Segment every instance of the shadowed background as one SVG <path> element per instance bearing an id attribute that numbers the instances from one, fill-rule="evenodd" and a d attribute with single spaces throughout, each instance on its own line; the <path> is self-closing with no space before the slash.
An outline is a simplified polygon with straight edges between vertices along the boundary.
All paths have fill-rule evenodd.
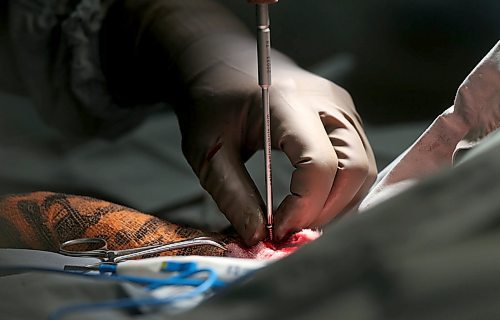
<path id="1" fill-rule="evenodd" d="M 500 38 L 500 0 L 467 1 L 463 0 L 388 0 L 384 1 L 364 0 L 316 0 L 312 1 L 282 0 L 270 8 L 272 45 L 294 58 L 301 66 L 324 75 L 345 87 L 351 94 L 364 120 L 371 124 L 384 124 L 432 119 L 452 103 L 457 88 L 468 73 Z M 254 12 L 244 0 L 218 0 L 239 15 L 250 28 L 254 28 Z"/>

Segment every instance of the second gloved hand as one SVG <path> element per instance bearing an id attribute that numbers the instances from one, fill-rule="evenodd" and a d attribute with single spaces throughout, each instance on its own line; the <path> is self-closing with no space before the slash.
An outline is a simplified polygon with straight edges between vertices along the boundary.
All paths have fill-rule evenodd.
<path id="1" fill-rule="evenodd" d="M 376 167 L 372 151 L 363 131 L 361 123 L 349 94 L 338 86 L 300 68 L 278 53 L 273 53 L 273 82 L 270 92 L 272 147 L 283 151 L 295 168 L 291 178 L 290 193 L 277 208 L 274 221 L 275 239 L 280 240 L 292 232 L 305 228 L 322 226 L 340 213 L 351 207 L 365 195 L 376 175 Z M 263 125 L 260 89 L 257 84 L 257 72 L 255 50 L 242 50 L 235 56 L 226 57 L 193 76 L 188 83 L 188 100 L 177 110 L 183 139 L 182 143 L 185 156 L 199 178 L 202 185 L 212 196 L 217 204 L 247 244 L 253 244 L 266 237 L 264 203 L 254 183 L 246 170 L 244 163 L 256 150 L 263 148 Z"/>

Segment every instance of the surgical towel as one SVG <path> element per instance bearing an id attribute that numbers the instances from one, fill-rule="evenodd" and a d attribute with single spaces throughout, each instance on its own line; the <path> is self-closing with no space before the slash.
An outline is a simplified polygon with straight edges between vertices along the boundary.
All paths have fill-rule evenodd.
<path id="1" fill-rule="evenodd" d="M 36 249 L 40 250 L 57 251 L 61 243 L 73 239 L 95 237 L 104 238 L 108 243 L 109 249 L 117 250 L 182 240 L 199 236 L 212 236 L 223 241 L 237 241 L 234 237 L 206 232 L 196 229 L 177 225 L 150 215 L 145 214 L 123 206 L 88 197 L 46 192 L 36 192 L 27 194 L 3 196 L 0 200 L 0 247 Z M 223 256 L 223 250 L 210 246 L 199 246 L 166 252 L 165 255 L 200 255 Z"/>
<path id="2" fill-rule="evenodd" d="M 208 246 L 199 246 L 164 252 L 162 255 L 180 255 L 226 256 L 262 259 L 272 259 L 281 258 L 293 252 L 303 245 L 315 239 L 319 236 L 318 232 L 310 230 L 293 235 L 282 243 L 277 243 L 272 245 L 268 242 L 262 242 L 251 248 L 246 248 L 235 234 L 209 232 L 172 223 L 154 216 L 149 215 L 124 206 L 89 197 L 47 192 L 37 192 L 21 195 L 10 195 L 0 198 L 0 247 L 7 248 L 21 248 L 54 251 L 58 251 L 60 245 L 65 241 L 81 238 L 101 238 L 107 241 L 109 249 L 118 250 L 183 240 L 194 237 L 209 236 L 230 244 L 227 252 L 219 248 Z"/>

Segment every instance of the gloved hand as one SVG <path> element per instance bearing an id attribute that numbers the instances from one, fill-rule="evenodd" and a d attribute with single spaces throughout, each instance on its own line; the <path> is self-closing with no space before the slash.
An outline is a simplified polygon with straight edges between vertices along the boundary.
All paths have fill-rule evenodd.
<path id="1" fill-rule="evenodd" d="M 415 142 L 380 174 L 385 175 L 360 205 L 360 210 L 364 210 L 404 190 L 419 180 L 436 172 L 444 167 L 451 166 L 454 158 L 463 150 L 467 150 L 476 144 L 485 136 L 500 126 L 500 41 L 493 48 L 479 63 L 466 78 L 458 89 L 453 106 L 447 109 L 437 117 Z"/>
<path id="2" fill-rule="evenodd" d="M 290 233 L 304 228 L 321 226 L 354 204 L 365 194 L 376 176 L 376 166 L 372 152 L 349 94 L 338 86 L 300 68 L 278 53 L 274 53 L 272 64 L 272 84 L 270 93 L 272 148 L 282 150 L 295 168 L 291 178 L 290 193 L 279 206 L 275 214 L 274 226 L 275 238 L 279 240 Z M 260 88 L 257 84 L 257 67 L 255 47 L 243 47 L 234 54 L 230 54 L 188 79 L 190 99 L 177 109 L 183 139 L 182 143 L 185 156 L 203 185 L 248 245 L 266 237 L 264 205 L 255 185 L 245 168 L 244 163 L 256 150 L 263 148 L 263 125 Z"/>
<path id="3" fill-rule="evenodd" d="M 243 164 L 257 150 L 263 146 L 263 125 L 261 105 L 261 91 L 257 80 L 256 41 L 237 20 L 215 3 L 208 0 L 151 0 L 147 1 L 127 0 L 113 10 L 117 18 L 109 18 L 106 55 L 109 59 L 108 79 L 124 94 L 131 92 L 141 97 L 152 97 L 159 94 L 172 103 L 178 116 L 182 135 L 183 152 L 203 186 L 212 196 L 219 207 L 249 246 L 266 237 L 263 200 Z M 275 237 L 278 241 L 292 232 L 303 228 L 321 226 L 356 203 L 366 192 L 377 174 L 374 157 L 351 99 L 347 92 L 330 82 L 303 70 L 278 52 L 272 52 L 272 84 L 270 92 L 272 147 L 283 151 L 295 168 L 291 178 L 290 193 L 280 205 L 275 214 Z M 123 76 L 122 65 L 135 66 L 136 73 L 128 77 Z M 131 82 L 129 90 L 121 88 L 121 82 Z M 128 59 L 119 64 L 116 59 Z M 123 41 L 116 40 L 121 36 Z"/>

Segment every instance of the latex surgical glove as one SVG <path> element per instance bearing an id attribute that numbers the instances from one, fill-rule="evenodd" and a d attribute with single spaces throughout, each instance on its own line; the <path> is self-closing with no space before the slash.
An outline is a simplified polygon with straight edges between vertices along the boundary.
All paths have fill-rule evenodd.
<path id="1" fill-rule="evenodd" d="M 484 137 L 500 126 L 500 43 L 499 41 L 468 75 L 458 89 L 453 106 L 447 109 L 433 121 L 433 122 L 411 146 L 383 171 L 382 178 L 360 205 L 360 210 L 364 210 L 393 196 L 409 187 L 419 180 L 453 164 L 453 160 L 457 153 L 472 147 Z"/>
<path id="2" fill-rule="evenodd" d="M 261 91 L 257 79 L 257 55 L 255 38 L 229 13 L 212 1 L 206 0 L 135 1 L 127 0 L 113 11 L 117 18 L 110 17 L 103 52 L 109 60 L 107 73 L 110 85 L 129 102 L 135 97 L 153 99 L 157 96 L 173 104 L 179 120 L 184 155 L 202 184 L 209 193 L 248 246 L 267 237 L 263 200 L 245 167 L 245 161 L 257 150 L 263 147 L 263 113 L 261 107 Z M 295 169 L 291 177 L 290 193 L 275 211 L 275 238 L 279 240 L 302 228 L 322 226 L 339 214 L 349 209 L 366 193 L 377 172 L 373 154 L 349 94 L 334 84 L 302 69 L 280 53 L 272 52 L 272 85 L 270 91 L 271 101 L 272 147 L 285 153 Z M 135 73 L 124 77 L 123 66 L 134 66 Z"/>
<path id="3" fill-rule="evenodd" d="M 291 177 L 290 192 L 276 210 L 274 222 L 275 239 L 280 240 L 292 232 L 305 228 L 322 226 L 357 202 L 367 191 L 373 182 L 376 174 L 376 166 L 372 152 L 351 98 L 347 92 L 336 85 L 300 68 L 278 53 L 273 54 L 272 82 L 270 97 L 272 147 L 284 152 L 295 169 Z M 257 65 L 255 48 L 243 48 L 235 55 L 229 55 L 193 77 L 189 84 L 189 100 L 181 107 L 177 108 L 183 139 L 182 143 L 185 156 L 200 180 L 201 184 L 212 196 L 219 207 L 246 242 L 252 244 L 266 237 L 264 204 L 256 187 L 245 168 L 244 162 L 257 150 L 263 148 L 263 126 L 260 88 L 257 84 Z"/>

